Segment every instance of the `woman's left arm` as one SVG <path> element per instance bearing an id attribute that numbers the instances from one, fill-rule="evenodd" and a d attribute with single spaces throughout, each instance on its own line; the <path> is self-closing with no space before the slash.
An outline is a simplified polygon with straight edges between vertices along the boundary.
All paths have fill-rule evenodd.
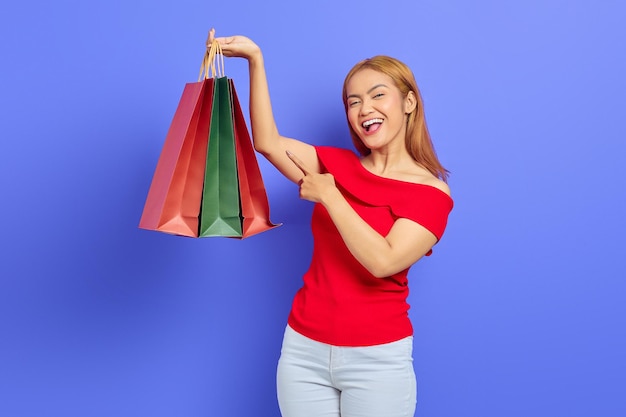
<path id="1" fill-rule="evenodd" d="M 302 171 L 304 175 L 300 182 L 300 197 L 307 200 L 320 203 L 325 207 L 349 250 L 356 259 L 375 277 L 382 278 L 390 276 L 407 268 L 416 262 L 430 250 L 437 242 L 436 236 L 423 226 L 409 219 L 401 218 L 396 220 L 387 236 L 383 236 L 366 223 L 350 205 L 335 185 L 334 177 L 330 174 L 321 174 L 309 171 L 294 154 L 288 154 L 291 159 Z"/>

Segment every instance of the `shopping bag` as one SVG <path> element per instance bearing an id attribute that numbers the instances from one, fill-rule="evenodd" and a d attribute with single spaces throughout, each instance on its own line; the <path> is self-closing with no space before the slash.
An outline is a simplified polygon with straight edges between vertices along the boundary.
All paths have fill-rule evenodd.
<path id="1" fill-rule="evenodd" d="M 209 143 L 206 158 L 205 175 L 200 219 L 200 237 L 212 236 L 235 237 L 242 237 L 242 226 L 239 190 L 239 184 L 232 112 L 232 104 L 227 77 L 220 77 L 215 80 L 215 84 L 209 138 Z"/>
<path id="2" fill-rule="evenodd" d="M 271 222 L 269 216 L 269 203 L 261 173 L 256 159 L 255 152 L 236 91 L 233 80 L 229 80 L 233 109 L 233 120 L 236 150 L 238 172 L 242 217 L 242 229 L 243 237 L 247 237 L 280 226 Z"/>
<path id="3" fill-rule="evenodd" d="M 224 76 L 224 62 L 219 43 L 214 41 L 207 50 L 201 66 L 198 82 L 186 85 L 162 150 L 148 195 L 140 223 L 140 228 L 193 237 L 221 236 L 225 237 L 244 238 L 278 226 L 269 220 L 269 205 L 264 184 L 241 107 L 232 80 Z"/>
<path id="4" fill-rule="evenodd" d="M 166 137 L 150 186 L 139 225 L 143 229 L 159 231 L 172 234 L 193 237 L 198 237 L 199 216 L 204 176 L 205 156 L 208 143 L 208 130 L 211 114 L 214 79 L 209 78 L 199 82 L 186 84 Z"/>

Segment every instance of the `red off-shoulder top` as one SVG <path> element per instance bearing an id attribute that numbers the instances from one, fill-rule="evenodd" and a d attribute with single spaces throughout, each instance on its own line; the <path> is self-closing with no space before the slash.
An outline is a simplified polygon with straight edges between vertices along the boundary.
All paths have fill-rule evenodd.
<path id="1" fill-rule="evenodd" d="M 412 335 L 413 329 L 408 314 L 408 269 L 386 278 L 376 278 L 363 267 L 349 251 L 326 210 L 321 204 L 315 204 L 311 222 L 314 244 L 311 265 L 303 277 L 304 285 L 295 295 L 288 321 L 289 325 L 298 332 L 314 340 L 338 346 L 366 346 L 387 343 Z M 453 200 L 446 193 L 432 186 L 407 182 L 380 177 L 365 169 L 356 154 L 348 150 L 331 147 L 315 147 L 323 171 L 332 174 L 338 187 L 351 206 L 371 227 L 385 237 L 397 218 L 406 218 L 421 224 L 440 240 L 446 227 L 448 216 L 453 207 Z"/>

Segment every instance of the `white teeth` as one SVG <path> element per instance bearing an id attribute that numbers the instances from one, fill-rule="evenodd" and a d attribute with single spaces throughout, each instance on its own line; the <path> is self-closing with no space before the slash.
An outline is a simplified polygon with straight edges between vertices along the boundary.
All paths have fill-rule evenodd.
<path id="1" fill-rule="evenodd" d="M 374 118 L 376 119 L 371 119 L 364 122 L 362 124 L 363 127 L 368 127 L 375 123 L 382 123 L 383 121 L 383 120 L 379 118 Z"/>

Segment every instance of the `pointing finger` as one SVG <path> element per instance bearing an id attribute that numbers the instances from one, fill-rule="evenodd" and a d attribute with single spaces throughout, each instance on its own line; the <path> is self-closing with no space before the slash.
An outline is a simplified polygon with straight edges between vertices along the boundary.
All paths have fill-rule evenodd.
<path id="1" fill-rule="evenodd" d="M 303 172 L 305 176 L 310 174 L 310 172 L 305 166 L 303 162 L 295 155 L 289 151 L 285 151 L 287 155 L 295 165 Z"/>

